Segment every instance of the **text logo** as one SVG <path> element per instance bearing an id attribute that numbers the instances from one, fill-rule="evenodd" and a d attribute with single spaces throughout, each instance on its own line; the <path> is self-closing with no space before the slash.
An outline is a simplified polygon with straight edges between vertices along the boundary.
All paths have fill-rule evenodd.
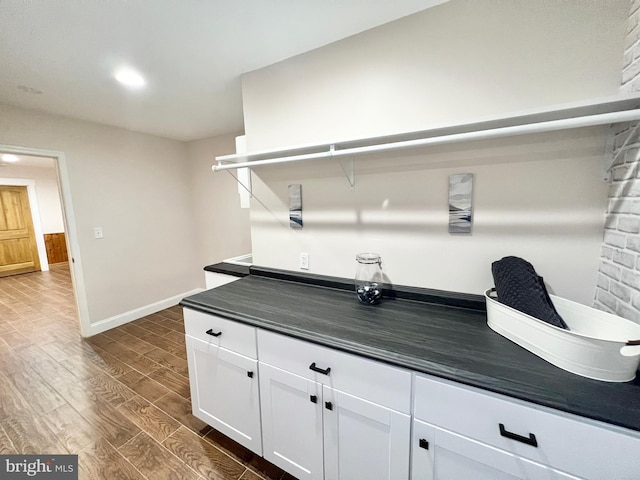
<path id="1" fill-rule="evenodd" d="M 4 480 L 20 480 L 24 479 L 47 480 L 78 480 L 78 455 L 0 455 L 0 478 Z"/>

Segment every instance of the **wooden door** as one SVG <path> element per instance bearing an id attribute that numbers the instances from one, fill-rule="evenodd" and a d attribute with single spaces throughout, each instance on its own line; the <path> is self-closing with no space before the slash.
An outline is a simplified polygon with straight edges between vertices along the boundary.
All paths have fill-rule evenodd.
<path id="1" fill-rule="evenodd" d="M 10 275 L 40 270 L 40 263 L 26 186 L 0 186 L 0 277 Z"/>

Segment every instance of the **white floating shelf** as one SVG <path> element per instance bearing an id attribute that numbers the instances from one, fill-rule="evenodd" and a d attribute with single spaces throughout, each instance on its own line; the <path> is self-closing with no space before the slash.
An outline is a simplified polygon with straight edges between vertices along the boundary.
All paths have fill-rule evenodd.
<path id="1" fill-rule="evenodd" d="M 436 125 L 422 130 L 365 138 L 336 141 L 319 144 L 288 147 L 286 148 L 220 156 L 216 157 L 218 164 L 213 166 L 211 170 L 216 171 L 306 160 L 357 155 L 390 150 L 504 137 L 634 121 L 640 120 L 640 97 L 625 97 L 617 96 L 591 101 L 559 105 L 543 109 L 531 110 L 506 116 L 496 116 L 465 123 Z"/>

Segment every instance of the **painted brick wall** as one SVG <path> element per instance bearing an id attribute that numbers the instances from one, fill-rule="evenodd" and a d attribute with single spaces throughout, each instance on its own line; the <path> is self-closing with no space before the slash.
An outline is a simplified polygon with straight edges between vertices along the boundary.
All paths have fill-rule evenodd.
<path id="1" fill-rule="evenodd" d="M 606 217 L 598 281 L 595 294 L 594 307 L 607 311 L 636 322 L 640 323 L 640 143 L 638 132 L 634 135 L 623 150 L 622 146 L 636 124 L 619 124 L 612 132 L 612 143 L 613 155 L 619 155 L 611 171 L 611 181 L 609 191 L 609 202 Z M 638 94 L 640 90 L 640 0 L 631 0 L 630 5 L 630 13 L 625 44 L 621 89 L 621 94 Z"/>

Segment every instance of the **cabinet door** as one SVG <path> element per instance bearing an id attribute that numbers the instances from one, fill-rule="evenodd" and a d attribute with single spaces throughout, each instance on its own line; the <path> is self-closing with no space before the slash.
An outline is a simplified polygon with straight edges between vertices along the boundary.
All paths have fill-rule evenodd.
<path id="1" fill-rule="evenodd" d="M 578 478 L 490 446 L 438 428 L 414 419 L 412 441 L 412 480 L 457 480 L 462 479 L 489 480 L 577 480 Z"/>
<path id="2" fill-rule="evenodd" d="M 262 453 L 258 378 L 257 371 L 257 361 L 187 335 L 186 341 L 193 414 L 219 431 L 258 454 Z"/>
<path id="3" fill-rule="evenodd" d="M 260 362 L 260 387 L 262 411 L 262 422 L 264 458 L 301 480 L 323 480 L 322 409 L 321 387 L 315 382 Z"/>
<path id="4" fill-rule="evenodd" d="M 398 480 L 409 478 L 410 423 L 409 416 L 334 389 L 323 386 L 324 427 L 325 480 L 378 479 Z"/>

